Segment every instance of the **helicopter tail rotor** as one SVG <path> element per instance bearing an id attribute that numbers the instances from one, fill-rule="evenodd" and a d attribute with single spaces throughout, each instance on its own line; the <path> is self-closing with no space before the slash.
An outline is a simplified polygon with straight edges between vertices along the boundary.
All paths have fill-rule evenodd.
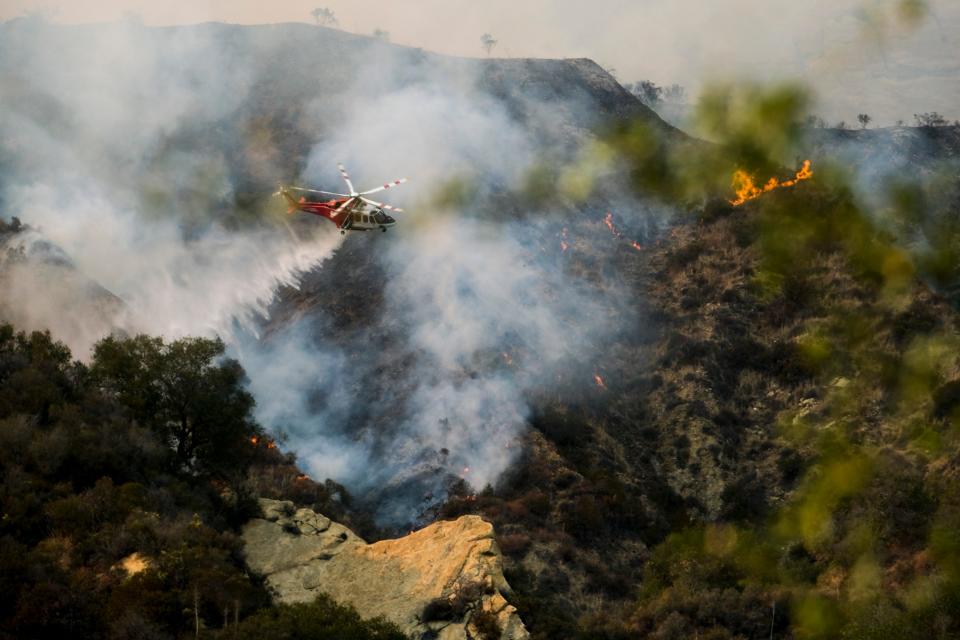
<path id="1" fill-rule="evenodd" d="M 293 213 L 297 207 L 297 202 L 290 192 L 291 187 L 280 184 L 276 192 L 272 194 L 272 197 L 282 196 L 286 200 L 288 208 L 287 209 L 287 213 Z"/>

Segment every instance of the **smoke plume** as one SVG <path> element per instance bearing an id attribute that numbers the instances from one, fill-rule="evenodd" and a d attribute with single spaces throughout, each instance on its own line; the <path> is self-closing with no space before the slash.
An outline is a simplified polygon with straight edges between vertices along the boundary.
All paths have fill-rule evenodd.
<path id="1" fill-rule="evenodd" d="M 3 212 L 30 225 L 29 235 L 10 241 L 24 246 L 26 274 L 5 279 L 25 328 L 51 328 L 83 358 L 95 340 L 113 329 L 164 335 L 221 335 L 246 367 L 262 424 L 284 436 L 311 475 L 341 481 L 374 507 L 382 523 L 409 523 L 442 498 L 453 479 L 462 478 L 477 489 L 496 482 L 514 459 L 530 413 L 530 394 L 550 388 L 560 371 L 589 359 L 605 336 L 631 321 L 614 282 L 598 288 L 564 267 L 557 238 L 563 224 L 590 224 L 604 213 L 557 198 L 542 204 L 518 204 L 529 175 L 542 157 L 562 158 L 586 132 L 568 124 L 546 132 L 517 117 L 518 109 L 563 124 L 584 104 L 557 104 L 535 93 L 518 105 L 492 97 L 478 64 L 342 37 L 318 46 L 338 61 L 333 77 L 348 78 L 334 90 L 303 95 L 303 68 L 285 81 L 285 31 L 242 31 L 222 26 L 157 30 L 130 23 L 68 29 L 27 23 L 5 27 L 2 64 L 4 103 L 14 106 L 0 115 Z M 390 202 L 410 210 L 389 234 L 341 237 L 327 221 L 270 213 L 267 195 L 278 181 L 298 176 L 305 185 L 340 190 L 336 161 L 346 162 L 359 189 L 406 174 L 412 182 L 388 193 Z M 53 286 L 49 253 L 32 247 L 55 247 L 65 255 L 59 266 L 94 285 L 105 304 L 92 304 L 73 287 Z M 289 292 L 320 274 L 336 284 L 312 290 L 320 299 L 292 313 Z M 345 324 L 336 318 L 353 294 L 367 311 Z M 23 296 L 24 283 L 40 294 Z"/>

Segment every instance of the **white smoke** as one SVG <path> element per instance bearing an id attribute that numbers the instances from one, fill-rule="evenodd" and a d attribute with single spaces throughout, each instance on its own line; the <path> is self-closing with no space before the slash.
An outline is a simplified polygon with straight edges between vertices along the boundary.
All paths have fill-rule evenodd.
<path id="1" fill-rule="evenodd" d="M 380 241 L 379 234 L 364 246 L 380 269 L 349 274 L 345 287 L 381 287 L 385 295 L 377 318 L 361 318 L 358 336 L 315 340 L 295 331 L 268 339 L 269 360 L 306 352 L 302 377 L 255 367 L 251 375 L 262 396 L 284 398 L 291 385 L 301 390 L 296 397 L 324 398 L 317 406 L 290 399 L 280 402 L 290 444 L 316 477 L 335 477 L 374 501 L 381 522 L 408 523 L 423 509 L 442 497 L 450 478 L 461 477 L 477 489 L 496 482 L 514 460 L 530 413 L 530 393 L 552 386 L 558 367 L 585 358 L 615 325 L 608 311 L 620 294 L 614 289 L 601 293 L 565 271 L 544 248 L 561 231 L 551 219 L 571 215 L 570 206 L 556 200 L 546 210 L 526 211 L 512 204 L 537 159 L 570 143 L 560 130 L 552 140 L 531 132 L 480 88 L 479 66 L 453 61 L 416 65 L 386 49 L 374 49 L 360 68 L 356 85 L 340 91 L 338 99 L 354 106 L 331 129 L 335 133 L 313 148 L 305 173 L 306 183 L 335 185 L 338 178 L 332 158 L 344 158 L 358 189 L 406 174 L 413 182 L 383 195 L 390 203 L 406 206 L 399 225 Z M 466 201 L 437 197 L 453 183 L 463 185 L 474 196 Z M 572 109 L 571 104 L 534 103 L 531 110 L 547 114 Z M 317 333 L 337 335 L 327 327 L 320 308 Z M 268 422 L 273 407 L 261 407 L 261 417 Z M 592 372 L 581 371 L 584 382 L 592 381 Z M 274 396 L 274 382 L 287 389 Z M 315 108 L 329 114 L 327 104 Z"/>
<path id="2" fill-rule="evenodd" d="M 75 269 L 126 303 L 98 321 L 99 333 L 86 323 L 73 332 L 61 318 L 85 313 L 73 300 L 51 305 L 52 275 L 37 282 L 49 294 L 18 298 L 16 304 L 31 328 L 52 328 L 84 359 L 94 341 L 113 328 L 177 337 L 190 334 L 227 335 L 239 328 L 253 330 L 280 285 L 294 285 L 300 275 L 333 253 L 341 238 L 320 227 L 293 226 L 259 211 L 260 222 L 238 229 L 221 213 L 236 191 L 221 149 L 195 149 L 183 132 L 217 126 L 245 103 L 253 77 L 245 65 L 233 64 L 227 47 L 218 45 L 215 36 L 195 30 L 150 30 L 131 23 L 78 27 L 68 31 L 42 24 L 28 24 L 6 30 L 4 41 L 3 113 L 0 117 L 0 157 L 8 156 L 2 199 L 5 216 L 16 216 L 68 255 Z"/>
<path id="3" fill-rule="evenodd" d="M 133 211 L 118 210 L 106 194 L 89 193 L 89 184 L 84 193 L 53 189 L 49 184 L 11 190 L 8 197 L 14 211 L 49 240 L 66 251 L 77 269 L 122 299 L 127 304 L 115 319 L 119 328 L 176 338 L 188 335 L 229 335 L 238 323 L 241 329 L 255 331 L 258 320 L 264 317 L 279 285 L 295 286 L 299 276 L 331 255 L 342 239 L 324 228 L 299 233 L 289 226 L 265 226 L 240 232 L 213 226 L 198 237 L 185 241 L 178 226 L 168 220 L 147 220 Z M 91 346 L 79 337 L 65 336 L 81 357 Z"/>
<path id="4" fill-rule="evenodd" d="M 260 421 L 286 439 L 312 476 L 339 480 L 374 504 L 382 522 L 405 523 L 442 498 L 452 478 L 462 477 L 477 489 L 496 482 L 513 461 L 530 412 L 529 395 L 552 385 L 559 370 L 589 358 L 603 337 L 624 319 L 610 315 L 620 296 L 615 287 L 588 286 L 556 259 L 556 217 L 599 215 L 556 202 L 534 212 L 513 202 L 539 157 L 569 151 L 569 138 L 562 129 L 547 137 L 519 122 L 504 103 L 481 90 L 477 64 L 373 45 L 348 63 L 357 70 L 352 83 L 325 93 L 299 115 L 300 127 L 320 138 L 306 159 L 303 182 L 328 190 L 339 184 L 336 161 L 346 161 L 358 189 L 369 188 L 404 174 L 412 178 L 408 185 L 376 195 L 410 210 L 390 233 L 346 238 L 364 258 L 333 279 L 336 284 L 310 294 L 326 295 L 294 313 L 271 308 L 279 288 L 297 285 L 342 246 L 342 237 L 323 219 L 273 217 L 255 204 L 242 220 L 230 208 L 240 189 L 266 185 L 232 170 L 231 148 L 258 157 L 258 171 L 279 180 L 284 171 L 257 135 L 205 142 L 253 100 L 277 100 L 267 113 L 285 108 L 287 96 L 253 91 L 262 79 L 229 54 L 228 27 L 164 32 L 129 24 L 95 28 L 57 48 L 58 28 L 38 27 L 29 42 L 20 31 L 0 48 L 20 55 L 4 69 L 20 80 L 0 85 L 25 99 L 0 115 L 0 164 L 5 216 L 17 216 L 69 255 L 74 268 L 124 301 L 122 308 L 93 326 L 174 337 L 195 334 L 223 336 L 248 371 Z M 88 322 L 74 332 L 56 316 L 89 313 L 51 288 L 25 301 L 28 323 L 53 328 L 82 358 L 99 335 Z M 355 326 L 335 326 L 333 310 L 350 291 L 377 297 L 371 317 L 357 318 Z M 562 120 L 576 105 L 537 100 L 528 111 Z M 274 310 L 284 317 L 258 339 L 262 323 Z M 592 371 L 574 372 L 588 383 Z M 461 197 L 447 197 L 455 185 Z"/>

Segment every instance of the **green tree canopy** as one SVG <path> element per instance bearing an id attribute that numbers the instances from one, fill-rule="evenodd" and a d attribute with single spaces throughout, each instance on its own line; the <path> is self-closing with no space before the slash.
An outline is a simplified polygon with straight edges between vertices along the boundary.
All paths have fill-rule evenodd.
<path id="1" fill-rule="evenodd" d="M 245 373 L 239 363 L 224 356 L 224 344 L 220 339 L 186 338 L 167 343 L 160 338 L 141 335 L 133 338 L 109 337 L 96 344 L 91 371 L 94 379 L 106 393 L 112 395 L 129 410 L 133 419 L 155 431 L 170 445 L 178 464 L 192 471 L 232 476 L 245 467 L 251 454 L 249 441 L 261 431 L 251 415 L 255 400 L 244 388 Z"/>

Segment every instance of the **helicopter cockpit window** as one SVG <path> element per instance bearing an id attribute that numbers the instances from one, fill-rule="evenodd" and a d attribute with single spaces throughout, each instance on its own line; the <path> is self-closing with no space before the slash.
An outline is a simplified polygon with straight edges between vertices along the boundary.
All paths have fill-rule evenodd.
<path id="1" fill-rule="evenodd" d="M 380 223 L 381 223 L 385 222 L 386 218 L 385 213 L 381 210 L 377 210 L 374 214 L 374 218 L 375 222 Z"/>

